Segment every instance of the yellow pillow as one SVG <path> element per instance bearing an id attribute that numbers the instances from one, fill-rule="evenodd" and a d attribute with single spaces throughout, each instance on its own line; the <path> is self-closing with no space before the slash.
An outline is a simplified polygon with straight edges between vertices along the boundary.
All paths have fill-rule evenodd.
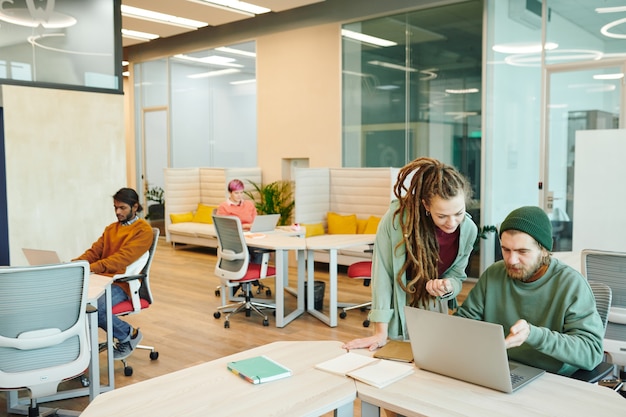
<path id="1" fill-rule="evenodd" d="M 306 230 L 305 237 L 309 237 L 326 234 L 325 233 L 324 227 L 323 223 L 318 223 L 314 224 L 302 224 L 302 225 Z"/>
<path id="2" fill-rule="evenodd" d="M 328 230 L 328 234 L 356 234 L 357 230 L 357 221 L 356 214 L 348 215 L 341 215 L 331 212 L 327 212 Z"/>
<path id="3" fill-rule="evenodd" d="M 378 225 L 381 219 L 380 217 L 374 216 L 370 216 L 368 220 L 365 228 L 363 233 L 366 234 L 376 234 Z"/>
<path id="4" fill-rule="evenodd" d="M 194 216 L 192 212 L 188 212 L 186 213 L 182 213 L 170 214 L 170 218 L 172 224 L 173 223 L 192 222 Z"/>
<path id="5" fill-rule="evenodd" d="M 357 217 L 357 234 L 363 234 L 366 228 L 366 227 L 368 220 L 364 219 L 358 219 Z"/>
<path id="6" fill-rule="evenodd" d="M 213 206 L 202 205 L 204 204 L 198 204 L 198 208 L 193 218 L 193 222 L 200 223 L 213 224 L 212 216 L 213 210 L 217 208 Z"/>

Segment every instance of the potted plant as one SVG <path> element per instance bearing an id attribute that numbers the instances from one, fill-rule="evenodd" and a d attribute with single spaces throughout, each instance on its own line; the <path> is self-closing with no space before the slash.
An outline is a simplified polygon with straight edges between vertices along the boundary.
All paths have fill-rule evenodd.
<path id="1" fill-rule="evenodd" d="M 245 194 L 253 200 L 258 214 L 280 214 L 279 225 L 287 225 L 291 223 L 291 218 L 295 203 L 293 197 L 291 182 L 282 180 L 273 182 L 269 184 L 263 185 L 248 181 L 254 188 L 254 191 L 245 191 Z"/>
<path id="2" fill-rule="evenodd" d="M 148 204 L 148 211 L 145 217 L 146 219 L 155 220 L 160 220 L 164 219 L 164 207 L 165 203 L 164 196 L 164 191 L 160 186 L 156 186 L 147 189 L 145 193 L 146 199 L 154 204 Z"/>

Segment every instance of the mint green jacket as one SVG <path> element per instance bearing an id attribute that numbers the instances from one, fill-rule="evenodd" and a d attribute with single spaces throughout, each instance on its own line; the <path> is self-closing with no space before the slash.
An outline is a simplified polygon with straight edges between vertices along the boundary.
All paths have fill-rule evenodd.
<path id="1" fill-rule="evenodd" d="M 395 251 L 395 246 L 403 240 L 398 218 L 393 219 L 393 214 L 398 207 L 398 201 L 394 200 L 388 210 L 379 223 L 374 246 L 372 270 L 372 307 L 368 317 L 371 322 L 388 322 L 388 337 L 392 339 L 408 339 L 404 309 L 407 304 L 407 295 L 395 278 L 405 262 L 406 254 L 406 248 L 404 244 Z M 440 278 L 449 278 L 453 286 L 453 293 L 445 299 L 436 298 L 422 308 L 448 313 L 448 307 L 456 308 L 456 297 L 462 289 L 462 282 L 467 278 L 465 270 L 477 236 L 477 227 L 468 213 L 464 220 L 460 226 L 460 234 L 459 249 L 456 259 L 450 267 Z M 402 280 L 406 284 L 406 276 L 402 275 Z"/>
<path id="2" fill-rule="evenodd" d="M 564 375 L 569 375 L 578 369 L 591 370 L 601 362 L 603 354 L 603 342 L 604 328 L 596 309 L 594 296 L 587 281 L 580 273 L 553 257 L 544 276 L 534 282 L 526 283 L 508 277 L 503 261 L 497 262 L 485 270 L 456 314 L 463 317 L 501 324 L 506 337 L 511 326 L 520 319 L 525 319 L 530 325 L 530 334 L 525 343 L 520 346 L 508 350 L 509 359 Z"/>

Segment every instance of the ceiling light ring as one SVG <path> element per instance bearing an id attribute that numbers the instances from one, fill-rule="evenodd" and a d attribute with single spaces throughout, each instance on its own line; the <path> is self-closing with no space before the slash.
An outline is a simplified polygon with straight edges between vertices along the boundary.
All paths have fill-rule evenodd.
<path id="1" fill-rule="evenodd" d="M 603 26 L 600 30 L 601 33 L 605 36 L 610 38 L 619 39 L 626 39 L 626 34 L 618 34 L 610 32 L 610 28 L 611 29 L 624 23 L 626 23 L 626 18 L 622 18 L 614 21 Z"/>

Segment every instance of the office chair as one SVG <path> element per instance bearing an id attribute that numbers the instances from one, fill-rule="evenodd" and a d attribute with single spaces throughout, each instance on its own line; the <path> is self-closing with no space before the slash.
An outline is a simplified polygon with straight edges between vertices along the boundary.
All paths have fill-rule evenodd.
<path id="1" fill-rule="evenodd" d="M 267 316 L 261 309 L 275 309 L 274 305 L 252 301 L 251 289 L 255 282 L 265 278 L 275 277 L 276 272 L 274 267 L 269 266 L 269 253 L 264 251 L 261 264 L 250 263 L 250 254 L 244 237 L 240 219 L 234 216 L 220 216 L 214 215 L 213 220 L 218 240 L 217 253 L 218 257 L 215 267 L 215 275 L 219 277 L 222 283 L 221 287 L 225 289 L 241 286 L 244 293 L 244 299 L 239 302 L 227 304 L 226 291 L 221 291 L 221 305 L 214 314 L 215 319 L 220 319 L 222 310 L 231 310 L 225 317 L 224 328 L 230 328 L 230 316 L 244 310 L 248 317 L 253 311 L 263 318 L 263 325 L 268 327 L 269 321 Z"/>
<path id="2" fill-rule="evenodd" d="M 616 365 L 623 371 L 626 364 L 626 253 L 600 250 L 584 249 L 581 253 L 582 262 L 581 269 L 582 274 L 590 281 L 603 282 L 612 289 L 612 298 L 604 342 L 604 349 L 612 363 Z"/>
<path id="3" fill-rule="evenodd" d="M 85 261 L 69 263 L 37 266 L 0 268 L 0 390 L 13 390 L 28 389 L 30 393 L 29 417 L 40 416 L 37 399 L 56 394 L 59 383 L 83 373 L 90 363 L 90 343 L 86 312 L 90 265 Z"/>
<path id="4" fill-rule="evenodd" d="M 612 298 L 612 292 L 610 287 L 602 282 L 594 281 L 589 281 L 596 303 L 596 308 L 601 318 L 605 332 L 607 327 L 609 311 Z M 615 370 L 615 364 L 606 361 L 603 361 L 592 370 L 588 371 L 584 370 L 579 370 L 569 377 L 576 379 L 592 383 L 596 383 L 602 379 L 605 379 L 612 376 Z"/>
<path id="5" fill-rule="evenodd" d="M 158 228 L 152 228 L 153 232 L 153 241 L 148 253 L 147 261 L 139 273 L 126 275 L 126 274 L 114 276 L 116 282 L 125 282 L 129 284 L 131 295 L 131 299 L 117 304 L 112 307 L 112 314 L 119 316 L 125 316 L 139 313 L 143 310 L 149 308 L 154 301 L 150 287 L 150 269 L 157 246 L 160 232 Z M 139 344 L 136 349 L 144 349 L 150 351 L 149 356 L 152 361 L 158 359 L 159 354 L 153 346 L 143 345 Z M 132 367 L 127 365 L 127 359 L 122 359 L 125 376 L 131 376 L 133 372 Z M 130 266 L 127 271 L 131 269 Z"/>
<path id="6" fill-rule="evenodd" d="M 347 274 L 350 279 L 359 279 L 363 280 L 363 284 L 365 287 L 369 287 L 371 279 L 371 275 L 372 261 L 361 261 L 352 264 L 348 267 Z M 364 311 L 371 306 L 371 301 L 359 304 L 342 304 L 343 308 L 339 316 L 344 320 L 347 315 L 347 311 L 355 309 L 360 309 Z M 363 322 L 363 327 L 369 327 L 370 323 L 369 319 L 366 318 Z"/>

